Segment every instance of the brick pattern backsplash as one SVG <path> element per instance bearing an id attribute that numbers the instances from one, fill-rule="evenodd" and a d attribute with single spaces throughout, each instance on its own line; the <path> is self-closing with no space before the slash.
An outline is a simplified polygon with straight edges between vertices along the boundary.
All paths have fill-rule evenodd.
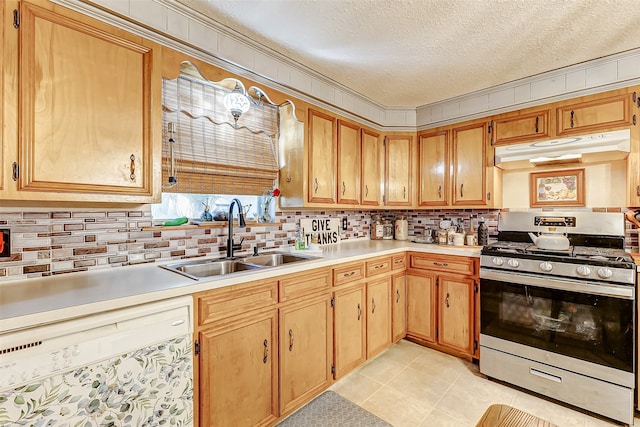
<path id="1" fill-rule="evenodd" d="M 226 250 L 227 228 L 147 229 L 154 225 L 149 204 L 130 210 L 121 209 L 69 210 L 0 210 L 0 228 L 10 228 L 11 234 L 12 256 L 0 259 L 0 281 L 14 280 L 145 263 L 193 258 L 207 256 L 224 256 Z M 447 217 L 455 221 L 461 217 L 467 230 L 472 223 L 475 231 L 479 215 L 484 218 L 491 236 L 497 233 L 498 210 L 466 210 L 395 211 L 298 211 L 276 212 L 275 224 L 258 224 L 234 230 L 234 239 L 237 244 L 243 239 L 239 254 L 252 252 L 255 246 L 261 249 L 274 249 L 293 245 L 301 218 L 347 218 L 347 231 L 341 231 L 342 240 L 362 238 L 368 238 L 370 234 L 371 215 L 378 214 L 384 218 L 392 220 L 401 215 L 407 216 L 409 226 L 409 236 L 422 236 L 428 228 L 438 228 L 439 221 Z M 627 249 L 638 250 L 638 230 L 628 223 L 626 243 Z"/>

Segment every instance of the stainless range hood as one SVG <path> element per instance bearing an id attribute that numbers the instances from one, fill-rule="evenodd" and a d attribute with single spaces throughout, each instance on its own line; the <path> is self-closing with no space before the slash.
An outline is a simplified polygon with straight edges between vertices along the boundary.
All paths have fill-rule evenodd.
<path id="1" fill-rule="evenodd" d="M 495 165 L 504 169 L 519 169 L 552 164 L 577 163 L 591 163 L 625 159 L 630 151 L 630 129 L 621 130 L 559 139 L 495 147 Z"/>

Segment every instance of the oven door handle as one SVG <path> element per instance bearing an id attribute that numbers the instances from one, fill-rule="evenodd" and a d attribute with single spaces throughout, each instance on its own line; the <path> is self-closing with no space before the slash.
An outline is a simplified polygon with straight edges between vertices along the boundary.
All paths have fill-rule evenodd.
<path id="1" fill-rule="evenodd" d="M 519 284 L 581 293 L 585 293 L 610 297 L 626 299 L 635 299 L 635 290 L 633 286 L 578 281 L 571 279 L 561 279 L 545 276 L 536 276 L 520 273 L 516 273 L 497 271 L 480 268 L 480 279 L 485 279 L 505 282 L 515 284 Z"/>

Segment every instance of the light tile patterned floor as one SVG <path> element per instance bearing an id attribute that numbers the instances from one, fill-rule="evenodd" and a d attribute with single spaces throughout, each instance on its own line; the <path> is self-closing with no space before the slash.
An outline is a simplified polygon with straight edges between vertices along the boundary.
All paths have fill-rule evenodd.
<path id="1" fill-rule="evenodd" d="M 479 371 L 478 366 L 453 356 L 403 340 L 380 355 L 366 363 L 334 384 L 331 389 L 397 427 L 473 427 L 490 405 L 496 403 L 506 404 L 552 422 L 561 427 L 611 427 L 619 424 L 546 400 L 494 381 L 488 380 Z M 636 416 L 635 425 L 640 427 L 640 418 Z"/>

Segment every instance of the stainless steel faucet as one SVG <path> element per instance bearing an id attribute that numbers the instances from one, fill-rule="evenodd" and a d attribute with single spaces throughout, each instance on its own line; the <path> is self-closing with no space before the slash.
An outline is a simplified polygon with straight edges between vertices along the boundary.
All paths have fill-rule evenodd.
<path id="1" fill-rule="evenodd" d="M 226 258 L 233 258 L 233 253 L 234 249 L 241 249 L 241 243 L 237 245 L 234 245 L 233 240 L 233 208 L 236 204 L 238 208 L 238 227 L 246 227 L 242 204 L 236 197 L 231 202 L 229 206 L 228 219 L 228 232 L 227 249 Z"/>

